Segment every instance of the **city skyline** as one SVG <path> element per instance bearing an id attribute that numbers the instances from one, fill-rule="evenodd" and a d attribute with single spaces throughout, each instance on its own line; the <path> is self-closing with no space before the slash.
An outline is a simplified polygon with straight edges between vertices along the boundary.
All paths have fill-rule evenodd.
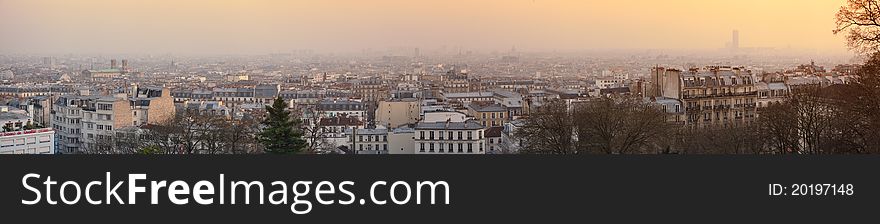
<path id="1" fill-rule="evenodd" d="M 740 48 L 810 49 L 822 53 L 846 54 L 847 50 L 842 37 L 832 34 L 834 14 L 844 2 L 840 1 L 663 1 L 567 1 L 559 0 L 410 2 L 389 0 L 375 1 L 171 1 L 108 1 L 102 0 L 68 1 L 42 0 L 32 1 L 0 0 L 0 29 L 12 31 L 0 38 L 0 53 L 64 54 L 69 53 L 144 53 L 243 54 L 285 53 L 305 49 L 321 52 L 359 52 L 367 50 L 381 51 L 420 48 L 425 55 L 444 47 L 451 52 L 460 49 L 479 51 L 506 51 L 514 47 L 520 51 L 571 51 L 605 49 L 647 49 L 712 50 L 723 49 L 730 40 L 731 31 L 739 30 Z"/>

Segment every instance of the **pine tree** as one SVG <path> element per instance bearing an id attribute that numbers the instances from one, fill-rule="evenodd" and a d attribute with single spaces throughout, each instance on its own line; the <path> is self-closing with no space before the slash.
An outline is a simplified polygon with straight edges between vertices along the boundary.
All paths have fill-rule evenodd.
<path id="1" fill-rule="evenodd" d="M 266 153 L 281 154 L 292 154 L 301 152 L 305 147 L 307 143 L 303 140 L 301 131 L 298 127 L 300 123 L 299 120 L 292 119 L 290 113 L 287 109 L 288 104 L 281 98 L 279 97 L 274 100 L 273 106 L 266 106 L 268 115 L 262 123 L 265 127 L 259 135 L 257 139 L 264 145 Z"/>

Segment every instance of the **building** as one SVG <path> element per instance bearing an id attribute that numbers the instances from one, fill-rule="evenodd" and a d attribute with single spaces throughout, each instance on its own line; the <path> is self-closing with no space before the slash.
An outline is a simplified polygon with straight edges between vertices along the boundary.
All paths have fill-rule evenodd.
<path id="1" fill-rule="evenodd" d="M 414 128 L 406 126 L 395 128 L 387 133 L 388 139 L 388 154 L 415 154 L 415 144 L 414 137 L 415 129 Z"/>
<path id="2" fill-rule="evenodd" d="M 389 150 L 389 131 L 384 127 L 376 127 L 378 128 L 360 129 L 350 129 L 348 134 L 348 145 L 354 154 L 388 154 Z"/>
<path id="3" fill-rule="evenodd" d="M 129 98 L 132 112 L 133 121 L 131 122 L 132 126 L 139 126 L 147 124 L 156 124 L 171 120 L 175 115 L 175 108 L 170 89 L 157 87 L 147 87 L 134 85 Z"/>
<path id="4" fill-rule="evenodd" d="M 516 153 L 525 146 L 526 142 L 521 138 L 516 135 L 517 130 L 524 125 L 522 120 L 514 120 L 504 125 L 501 135 L 501 142 L 499 146 L 501 153 Z"/>
<path id="5" fill-rule="evenodd" d="M 500 126 L 496 127 L 490 127 L 485 130 L 485 138 L 487 139 L 487 143 L 488 149 L 487 154 L 499 154 L 506 153 L 502 146 L 502 136 L 504 128 L 505 127 Z"/>
<path id="6" fill-rule="evenodd" d="M 254 97 L 256 102 L 265 105 L 271 105 L 276 97 L 278 96 L 281 90 L 279 84 L 259 84 L 254 87 Z"/>
<path id="7" fill-rule="evenodd" d="M 457 111 L 425 111 L 422 116 L 421 121 L 426 122 L 448 122 L 446 121 L 453 122 L 463 122 L 468 119 L 467 114 Z"/>
<path id="8" fill-rule="evenodd" d="M 224 77 L 225 81 L 230 82 L 249 81 L 250 79 L 249 75 L 245 74 L 229 74 Z"/>
<path id="9" fill-rule="evenodd" d="M 454 69 L 449 71 L 442 77 L 442 81 L 443 93 L 455 93 L 470 92 L 470 82 L 468 79 L 468 75 L 467 71 L 458 71 Z"/>
<path id="10" fill-rule="evenodd" d="M 90 70 L 86 70 L 82 72 L 83 77 L 93 82 L 108 82 L 118 78 L 125 72 L 121 69 L 115 68 L 110 68 L 108 69 Z"/>
<path id="11" fill-rule="evenodd" d="M 748 122 L 756 117 L 757 92 L 751 71 L 745 69 L 741 67 L 719 66 L 708 66 L 702 69 L 695 68 L 687 71 L 657 67 L 652 70 L 652 97 L 662 97 L 681 100 L 685 106 L 686 124 L 699 126 L 718 125 L 723 125 L 740 122 Z"/>
<path id="12" fill-rule="evenodd" d="M 475 102 L 490 102 L 494 101 L 494 92 L 472 92 L 450 93 L 446 93 L 444 92 L 441 97 L 444 101 L 450 103 L 448 104 L 454 108 L 466 108 L 470 103 Z"/>
<path id="13" fill-rule="evenodd" d="M 133 86 L 129 94 L 121 93 L 113 95 L 79 95 L 71 94 L 60 96 L 52 106 L 53 113 L 52 128 L 56 131 L 58 144 L 55 150 L 60 153 L 92 153 L 103 152 L 112 148 L 114 143 L 113 139 L 118 129 L 164 122 L 174 118 L 176 112 L 169 88 L 140 87 Z"/>
<path id="14" fill-rule="evenodd" d="M 477 122 L 472 120 L 462 122 L 419 122 L 415 127 L 415 137 L 414 142 L 415 150 L 415 154 L 485 154 L 485 138 L 483 132 L 484 127 Z"/>
<path id="15" fill-rule="evenodd" d="M 659 108 L 667 114 L 667 122 L 674 124 L 685 124 L 685 109 L 681 101 L 677 99 L 668 98 L 662 97 L 657 97 L 650 99 L 654 105 L 658 106 Z"/>
<path id="16" fill-rule="evenodd" d="M 529 101 L 524 98 L 522 94 L 505 90 L 497 89 L 493 91 L 494 95 L 493 96 L 495 103 L 499 104 L 504 107 L 507 111 L 506 119 L 516 119 L 521 116 L 526 115 L 526 112 L 529 111 Z"/>
<path id="17" fill-rule="evenodd" d="M 356 100 L 350 99 L 324 99 L 316 104 L 316 108 L 320 116 L 325 117 L 331 117 L 346 116 L 356 118 L 361 120 L 365 117 L 366 109 L 364 102 Z"/>
<path id="18" fill-rule="evenodd" d="M 419 121 L 420 115 L 420 100 L 413 98 L 407 98 L 403 99 L 398 99 L 381 101 L 378 103 L 378 107 L 376 111 L 376 125 L 379 125 L 391 128 L 395 128 L 405 124 L 414 124 Z"/>
<path id="19" fill-rule="evenodd" d="M 34 96 L 36 97 L 31 97 L 20 102 L 19 108 L 28 112 L 28 116 L 32 117 L 34 124 L 43 127 L 51 127 L 52 114 L 51 112 L 52 106 L 51 99 L 57 96 Z"/>
<path id="20" fill-rule="evenodd" d="M 190 113 L 203 115 L 220 116 L 228 118 L 232 116 L 232 110 L 224 105 L 219 101 L 202 101 L 188 101 L 184 102 L 182 108 Z"/>
<path id="21" fill-rule="evenodd" d="M 0 122 L 3 126 L 2 132 L 0 132 L 0 154 L 55 154 L 55 132 L 50 128 L 41 128 L 34 126 L 32 119 L 25 111 L 0 105 Z"/>
<path id="22" fill-rule="evenodd" d="M 499 127 L 506 123 L 510 117 L 507 115 L 508 111 L 505 107 L 500 104 L 496 103 L 473 103 L 468 106 L 468 115 L 475 118 L 479 123 L 485 127 Z"/>
<path id="23" fill-rule="evenodd" d="M 254 93 L 254 89 L 248 88 L 214 88 L 212 92 L 213 92 L 213 101 L 223 101 L 227 106 L 234 107 L 238 105 L 251 103 L 255 103 Z"/>
<path id="24" fill-rule="evenodd" d="M 763 82 L 755 83 L 755 87 L 758 94 L 757 99 L 757 108 L 762 108 L 767 107 L 775 103 L 780 103 L 785 100 L 788 96 L 790 91 L 788 87 L 785 83 L 779 82 L 773 82 L 767 83 Z"/>
<path id="25" fill-rule="evenodd" d="M 354 81 L 354 96 L 362 99 L 365 101 L 381 101 L 390 98 L 390 88 L 385 82 L 380 79 L 364 79 Z"/>

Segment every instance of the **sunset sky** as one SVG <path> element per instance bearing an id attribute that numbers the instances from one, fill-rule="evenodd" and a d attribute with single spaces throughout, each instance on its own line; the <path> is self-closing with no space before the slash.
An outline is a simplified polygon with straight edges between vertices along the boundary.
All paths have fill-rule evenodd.
<path id="1" fill-rule="evenodd" d="M 525 50 L 644 49 L 707 49 L 722 48 L 730 39 L 732 29 L 739 30 L 741 47 L 805 48 L 841 52 L 846 50 L 842 37 L 833 35 L 834 15 L 845 0 L 616 0 L 610 1 L 588 0 L 0 0 L 0 53 L 262 53 L 285 52 L 295 49 L 311 49 L 324 52 L 353 52 L 368 48 L 380 50 L 392 47 L 420 47 L 426 50 L 446 45 L 478 50 L 505 50 L 513 46 Z"/>

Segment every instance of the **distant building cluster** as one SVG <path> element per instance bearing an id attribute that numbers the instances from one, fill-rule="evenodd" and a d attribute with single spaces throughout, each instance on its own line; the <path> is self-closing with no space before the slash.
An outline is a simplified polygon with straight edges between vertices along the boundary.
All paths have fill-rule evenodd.
<path id="1" fill-rule="evenodd" d="M 320 152 L 363 154 L 493 154 L 516 153 L 521 142 L 513 135 L 525 119 L 547 102 L 558 100 L 572 104 L 601 96 L 624 95 L 640 97 L 664 109 L 673 123 L 698 126 L 717 126 L 755 120 L 758 109 L 783 101 L 793 88 L 804 85 L 832 85 L 849 83 L 857 65 L 839 65 L 829 70 L 814 63 L 788 66 L 740 67 L 712 65 L 656 66 L 674 61 L 666 56 L 604 59 L 536 57 L 514 51 L 483 57 L 467 54 L 451 58 L 431 56 L 415 48 L 413 57 L 393 56 L 366 59 L 362 58 L 303 56 L 280 54 L 259 57 L 199 58 L 160 58 L 154 57 L 103 61 L 93 57 L 59 57 L 25 58 L 11 67 L 0 66 L 0 74 L 5 80 L 0 89 L 3 104 L 0 119 L 5 125 L 0 137 L 0 153 L 83 153 L 113 145 L 103 144 L 123 134 L 156 124 L 172 122 L 177 114 L 186 113 L 229 119 L 259 118 L 265 115 L 265 107 L 272 104 L 275 98 L 282 98 L 302 124 L 302 129 L 312 131 L 306 140 L 320 146 Z M 735 30 L 730 48 L 739 48 L 738 35 Z"/>

